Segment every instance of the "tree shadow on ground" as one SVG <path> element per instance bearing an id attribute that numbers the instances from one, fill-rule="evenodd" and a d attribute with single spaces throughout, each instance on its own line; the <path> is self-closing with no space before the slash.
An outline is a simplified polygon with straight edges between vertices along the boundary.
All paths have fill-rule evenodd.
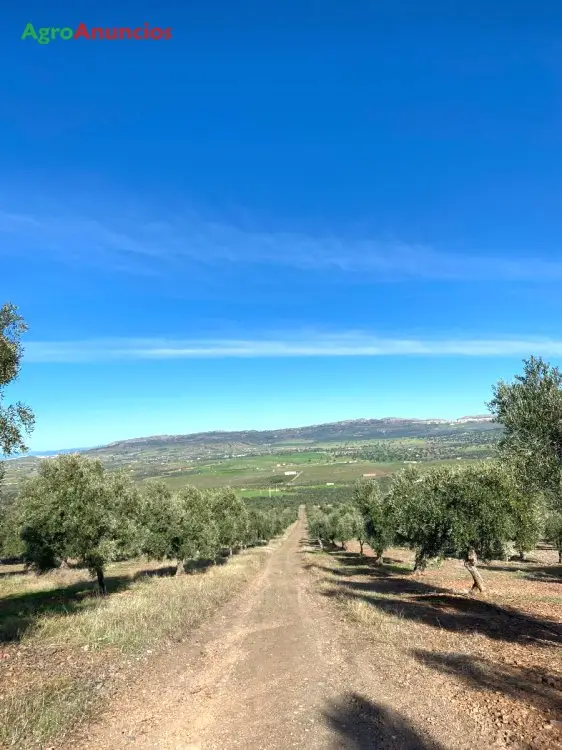
<path id="1" fill-rule="evenodd" d="M 45 616 L 69 615 L 83 608 L 86 599 L 98 596 L 97 584 L 93 581 L 80 581 L 80 582 L 45 591 L 37 591 L 25 592 L 8 596 L 1 600 L 0 621 L 0 643 L 19 641 L 38 619 Z M 128 588 L 133 582 L 133 578 L 126 576 L 106 576 L 106 592 L 110 595 Z"/>
<path id="2" fill-rule="evenodd" d="M 307 567 L 323 571 L 334 577 L 341 586 L 346 586 L 358 591 L 363 590 L 379 593 L 402 594 L 426 594 L 438 591 L 449 593 L 449 591 L 431 586 L 426 583 L 418 576 L 399 566 L 376 563 L 373 559 L 362 558 L 352 553 L 343 553 L 337 552 L 330 556 L 339 561 L 340 566 L 334 567 L 317 563 L 308 563 Z M 347 580 L 362 577 L 368 579 L 363 581 Z"/>
<path id="3" fill-rule="evenodd" d="M 562 675 L 555 677 L 533 667 L 521 667 L 503 663 L 498 663 L 482 657 L 458 653 L 438 653 L 421 649 L 410 652 L 417 660 L 442 673 L 459 677 L 471 687 L 475 687 L 493 692 L 500 691 L 508 695 L 522 700 L 543 710 L 558 712 L 562 710 Z"/>
<path id="4" fill-rule="evenodd" d="M 141 580 L 144 578 L 161 577 L 167 577 L 172 576 L 176 574 L 176 566 L 172 565 L 153 569 L 139 570 L 134 574 L 133 579 L 134 581 Z"/>
<path id="5" fill-rule="evenodd" d="M 346 564 L 340 569 L 309 563 L 309 567 L 314 567 L 327 572 L 324 582 L 332 585 L 331 589 L 323 592 L 327 597 L 340 596 L 360 600 L 388 614 L 456 632 L 481 633 L 491 638 L 508 642 L 533 643 L 540 645 L 562 644 L 562 628 L 559 623 L 533 616 L 511 607 L 497 605 L 484 599 L 455 593 L 447 589 L 424 582 L 422 578 L 389 569 L 385 565 L 367 566 L 353 553 L 339 554 L 335 556 Z"/>
<path id="6" fill-rule="evenodd" d="M 309 554 L 312 552 L 330 552 L 343 551 L 340 546 L 326 542 L 323 543 L 323 547 L 320 547 L 317 539 L 304 537 L 299 540 L 299 542 L 301 549 L 299 550 L 301 554 Z M 306 548 L 313 548 L 309 549 Z"/>
<path id="7" fill-rule="evenodd" d="M 404 717 L 394 710 L 375 703 L 356 693 L 349 693 L 336 702 L 328 709 L 323 712 L 329 726 L 341 737 L 341 747 L 350 750 L 444 750 L 443 746 L 422 734 Z"/>
<path id="8" fill-rule="evenodd" d="M 203 573 L 214 567 L 226 565 L 231 558 L 227 556 L 221 556 L 214 559 L 201 559 L 187 560 L 184 565 L 184 572 L 192 574 Z"/>
<path id="9" fill-rule="evenodd" d="M 18 642 L 34 625 L 38 619 L 45 616 L 70 615 L 82 609 L 87 601 L 99 596 L 97 584 L 94 580 L 83 580 L 78 582 L 48 590 L 34 591 L 26 591 L 0 598 L 0 643 Z M 135 575 L 110 575 L 105 577 L 107 594 L 111 595 L 128 589 L 134 582 L 147 577 L 161 577 L 174 574 L 176 569 L 174 565 L 160 568 L 135 571 Z"/>
<path id="10" fill-rule="evenodd" d="M 342 570 L 348 570 L 344 575 L 357 575 L 377 573 L 383 571 L 388 575 L 395 574 L 402 576 L 413 573 L 412 567 L 399 560 L 384 556 L 378 560 L 371 556 L 363 556 L 357 553 L 344 551 L 340 549 L 336 549 L 333 555 L 342 565 Z M 410 580 L 415 581 L 417 576 L 412 576 Z"/>
<path id="11" fill-rule="evenodd" d="M 303 537 L 299 540 L 299 544 L 302 546 L 308 546 L 320 548 L 317 539 L 312 538 L 308 537 Z"/>
<path id="12" fill-rule="evenodd" d="M 481 564 L 480 567 L 484 570 L 488 570 L 491 572 L 498 571 L 517 574 L 526 579 L 535 581 L 552 582 L 562 582 L 562 564 L 542 565 L 538 565 L 534 563 L 518 561 L 513 563 L 499 564 Z"/>
<path id="13" fill-rule="evenodd" d="M 25 570 L 15 570 L 13 571 L 0 571 L 0 579 L 5 578 L 11 577 L 19 575 L 19 576 L 27 574 Z"/>

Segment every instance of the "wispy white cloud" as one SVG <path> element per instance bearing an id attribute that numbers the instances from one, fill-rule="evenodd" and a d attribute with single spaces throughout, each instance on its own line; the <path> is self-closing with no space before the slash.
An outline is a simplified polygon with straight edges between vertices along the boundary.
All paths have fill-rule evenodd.
<path id="1" fill-rule="evenodd" d="M 432 356 L 498 357 L 507 356 L 527 357 L 531 354 L 556 357 L 562 356 L 562 340 L 531 338 L 465 339 L 428 339 L 382 338 L 364 333 L 351 332 L 343 334 L 308 334 L 273 336 L 267 338 L 182 340 L 172 339 L 104 339 L 83 341 L 27 342 L 25 349 L 25 358 L 28 363 L 84 363 L 117 361 L 232 358 L 345 357 L 360 357 L 403 356 L 413 355 Z"/>
<path id="2" fill-rule="evenodd" d="M 262 227 L 242 228 L 233 224 L 205 220 L 190 211 L 165 219 L 145 216 L 107 219 L 102 220 L 61 213 L 54 215 L 20 213 L 0 210 L 0 235 L 3 239 L 2 252 L 26 253 L 47 253 L 58 260 L 97 265 L 122 272 L 164 274 L 199 265 L 213 266 L 248 265 L 293 269 L 302 271 L 333 272 L 343 276 L 384 281 L 406 279 L 456 281 L 562 281 L 562 261 L 537 257 L 534 252 L 525 258 L 506 257 L 501 254 L 473 255 L 439 251 L 431 247 L 388 240 L 281 231 L 266 231 Z"/>

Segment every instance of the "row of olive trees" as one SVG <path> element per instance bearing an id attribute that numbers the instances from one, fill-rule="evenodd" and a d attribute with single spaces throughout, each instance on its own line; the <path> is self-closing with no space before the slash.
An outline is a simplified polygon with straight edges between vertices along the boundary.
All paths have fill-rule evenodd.
<path id="1" fill-rule="evenodd" d="M 23 484 L 10 519 L 11 545 L 21 544 L 18 553 L 39 571 L 51 570 L 71 560 L 88 569 L 97 579 L 101 593 L 105 593 L 105 566 L 112 561 L 142 555 L 159 560 L 174 560 L 181 574 L 187 559 L 215 560 L 224 549 L 229 555 L 235 549 L 268 541 L 294 520 L 295 512 L 290 509 L 280 512 L 251 509 L 228 487 L 204 493 L 191 486 L 174 493 L 162 483 L 151 483 L 140 489 L 122 474 L 106 472 L 99 461 L 76 455 L 64 455 L 42 461 L 38 473 Z"/>
<path id="2" fill-rule="evenodd" d="M 495 386 L 490 408 L 497 421 L 504 426 L 504 435 L 499 446 L 499 461 L 474 463 L 460 467 L 433 467 L 426 471 L 410 468 L 393 477 L 383 491 L 378 483 L 360 482 L 354 490 L 353 505 L 325 512 L 317 508 L 309 512 L 310 533 L 324 541 L 341 541 L 346 534 L 359 540 L 361 547 L 366 539 L 379 559 L 390 544 L 407 545 L 415 551 L 415 568 L 422 571 L 430 558 L 460 557 L 473 577 L 473 587 L 482 591 L 483 583 L 476 566 L 478 559 L 504 558 L 511 543 L 523 560 L 525 552 L 534 548 L 541 537 L 555 545 L 562 563 L 562 372 L 541 360 L 532 357 L 524 363 L 524 371 L 509 385 L 502 381 Z M 357 531 L 350 535 L 352 525 Z"/>
<path id="3" fill-rule="evenodd" d="M 308 532 L 311 537 L 317 540 L 322 550 L 326 543 L 333 545 L 340 544 L 345 551 L 348 540 L 359 539 L 362 553 L 364 543 L 366 539 L 363 520 L 357 508 L 349 503 L 334 506 L 326 505 L 321 507 L 317 506 L 311 506 L 307 507 Z"/>
<path id="4" fill-rule="evenodd" d="M 362 551 L 365 540 L 370 545 L 377 560 L 381 559 L 385 549 L 394 544 L 410 547 L 415 553 L 415 570 L 424 570 L 429 560 L 434 558 L 455 557 L 462 559 L 473 580 L 473 588 L 483 591 L 483 580 L 477 568 L 477 560 L 504 558 L 510 542 L 522 553 L 534 548 L 544 529 L 544 506 L 539 496 L 523 492 L 512 472 L 498 462 L 480 462 L 461 467 L 433 467 L 425 471 L 411 467 L 394 476 L 387 491 L 383 492 L 376 481 L 360 481 L 355 488 L 352 503 L 326 512 L 318 508 L 309 510 L 309 532 L 321 541 L 345 543 L 347 539 L 358 539 Z"/>

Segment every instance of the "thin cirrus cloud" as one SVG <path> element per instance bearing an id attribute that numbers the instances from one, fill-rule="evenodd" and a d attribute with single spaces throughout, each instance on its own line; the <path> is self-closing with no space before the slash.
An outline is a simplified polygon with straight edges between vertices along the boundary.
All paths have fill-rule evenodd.
<path id="1" fill-rule="evenodd" d="M 115 339 L 56 342 L 28 342 L 24 350 L 27 363 L 84 363 L 118 361 L 236 358 L 352 357 L 411 356 L 435 356 L 500 357 L 515 356 L 527 357 L 532 354 L 540 356 L 562 356 L 562 340 L 521 338 L 475 339 L 444 339 L 440 340 L 395 338 L 383 338 L 361 333 L 344 334 L 292 335 L 255 339 L 211 339 L 189 340 L 163 339 Z"/>
<path id="2" fill-rule="evenodd" d="M 536 257 L 518 258 L 492 254 L 481 256 L 442 252 L 427 246 L 375 239 L 281 231 L 242 228 L 225 222 L 209 221 L 188 211 L 172 219 L 135 221 L 131 218 L 106 220 L 58 214 L 28 214 L 0 210 L 0 235 L 3 239 L 3 252 L 48 254 L 59 261 L 99 266 L 109 270 L 134 274 L 166 275 L 197 264 L 227 267 L 231 264 L 282 267 L 304 272 L 330 272 L 350 278 L 395 281 L 408 279 L 453 281 L 562 281 L 562 261 Z"/>

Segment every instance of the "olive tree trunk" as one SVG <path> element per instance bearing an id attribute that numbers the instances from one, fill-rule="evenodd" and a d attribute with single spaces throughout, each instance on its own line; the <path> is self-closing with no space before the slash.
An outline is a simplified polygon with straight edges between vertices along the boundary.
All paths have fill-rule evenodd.
<path id="1" fill-rule="evenodd" d="M 323 543 L 320 537 L 318 537 L 318 543 L 321 550 L 323 551 L 324 548 Z"/>
<path id="2" fill-rule="evenodd" d="M 472 591 L 476 590 L 480 592 L 484 592 L 484 583 L 481 575 L 477 568 L 477 557 L 475 549 L 469 549 L 465 558 L 464 565 L 470 574 L 473 580 Z"/>
<path id="3" fill-rule="evenodd" d="M 104 572 L 103 568 L 98 568 L 95 570 L 100 594 L 103 596 L 107 595 L 106 586 Z"/>
<path id="4" fill-rule="evenodd" d="M 364 554 L 363 549 L 364 545 L 364 541 L 358 540 L 359 541 L 360 549 L 360 555 L 362 555 Z"/>
<path id="5" fill-rule="evenodd" d="M 426 570 L 428 561 L 426 555 L 424 551 L 417 551 L 415 557 L 414 572 L 418 572 L 422 573 Z"/>
<path id="6" fill-rule="evenodd" d="M 185 562 L 183 558 L 178 558 L 177 562 L 176 571 L 176 575 L 181 575 L 185 574 Z"/>

